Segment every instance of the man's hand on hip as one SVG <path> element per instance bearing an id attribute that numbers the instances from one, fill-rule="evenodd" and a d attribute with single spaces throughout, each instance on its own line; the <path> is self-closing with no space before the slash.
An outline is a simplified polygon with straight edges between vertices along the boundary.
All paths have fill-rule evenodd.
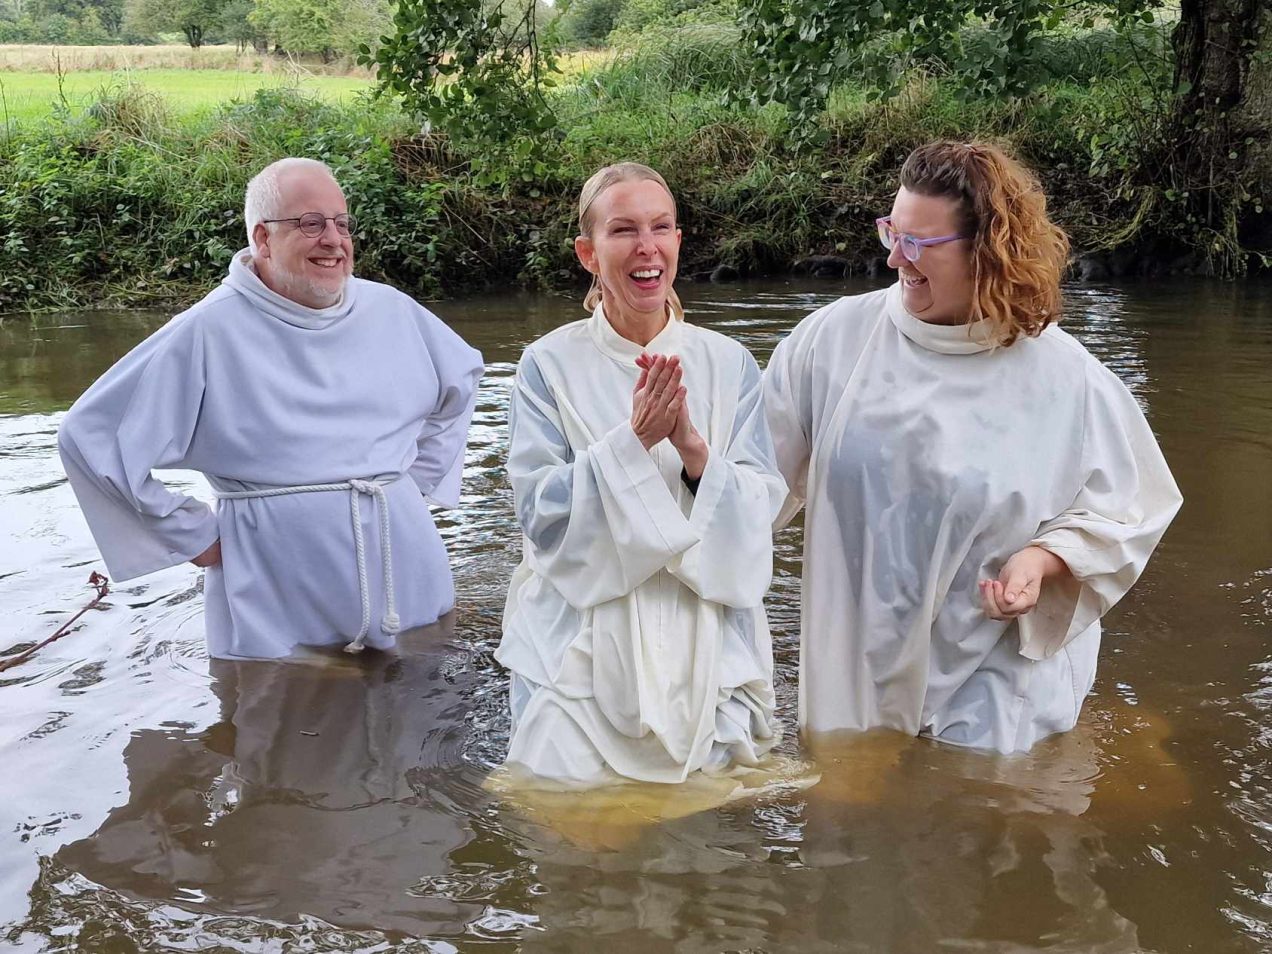
<path id="1" fill-rule="evenodd" d="M 209 567 L 221 564 L 221 547 L 219 537 L 211 546 L 190 561 L 194 565 L 201 568 Z"/>

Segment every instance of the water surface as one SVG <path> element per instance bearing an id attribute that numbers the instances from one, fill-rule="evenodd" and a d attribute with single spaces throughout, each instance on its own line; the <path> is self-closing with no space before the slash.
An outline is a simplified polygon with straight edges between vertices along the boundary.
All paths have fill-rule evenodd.
<path id="1" fill-rule="evenodd" d="M 1145 407 L 1187 501 L 1137 589 L 1108 617 L 1100 674 L 1078 730 L 1010 759 L 880 735 L 818 750 L 820 785 L 638 825 L 633 816 L 677 815 L 683 801 L 617 811 L 519 810 L 482 785 L 507 743 L 503 677 L 493 660 L 504 591 L 520 549 L 502 468 L 508 383 L 523 345 L 580 313 L 567 299 L 509 295 L 436 306 L 488 360 L 468 451 L 464 505 L 438 522 L 454 563 L 460 605 L 450 625 L 414 635 L 401 654 L 319 664 L 210 663 L 203 650 L 199 571 L 182 566 L 119 587 L 68 636 L 0 676 L 0 944 L 21 950 L 696 951 L 1261 951 L 1272 945 L 1272 799 L 1269 792 L 1272 701 L 1272 286 L 1159 283 L 1071 290 L 1068 329 L 1123 378 Z M 96 376 L 162 321 L 160 315 L 97 313 L 0 326 L 0 654 L 40 641 L 90 598 L 85 579 L 101 562 L 56 460 L 55 433 L 61 413 Z M 860 285 L 778 283 L 686 288 L 691 319 L 741 339 L 761 360 L 804 313 Z M 793 731 L 800 531 L 795 527 L 779 535 L 779 569 L 770 600 L 787 756 L 801 756 Z M 170 482 L 207 497 L 201 476 L 172 472 Z"/>

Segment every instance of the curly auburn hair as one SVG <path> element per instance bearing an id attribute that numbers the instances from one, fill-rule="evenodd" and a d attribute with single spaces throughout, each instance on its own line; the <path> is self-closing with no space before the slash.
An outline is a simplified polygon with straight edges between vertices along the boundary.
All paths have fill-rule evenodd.
<path id="1" fill-rule="evenodd" d="M 912 193 L 949 198 L 958 205 L 959 231 L 973 236 L 972 259 L 975 318 L 989 319 L 999 345 L 1011 346 L 1021 334 L 1034 338 L 1060 317 L 1062 304 L 1059 283 L 1069 255 L 1069 237 L 1047 217 L 1046 199 L 1036 175 L 996 145 L 942 140 L 919 147 L 906 158 L 900 173 L 901 184 Z"/>

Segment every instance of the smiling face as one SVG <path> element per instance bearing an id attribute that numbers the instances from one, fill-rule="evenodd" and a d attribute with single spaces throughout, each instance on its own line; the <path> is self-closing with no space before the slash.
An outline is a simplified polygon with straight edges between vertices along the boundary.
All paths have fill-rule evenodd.
<path id="1" fill-rule="evenodd" d="M 330 219 L 319 236 L 305 236 L 294 221 L 255 225 L 253 236 L 256 246 L 254 262 L 262 282 L 274 291 L 308 308 L 327 308 L 341 300 L 346 280 L 352 274 L 353 260 L 352 238 L 339 233 Z M 278 182 L 282 203 L 281 210 L 268 218 L 297 217 L 307 212 L 318 212 L 327 217 L 347 213 L 346 201 L 338 184 L 322 170 L 301 168 L 282 173 Z"/>
<path id="2" fill-rule="evenodd" d="M 918 262 L 909 262 L 902 253 L 899 241 L 892 249 L 887 260 L 888 266 L 896 270 L 902 285 L 903 304 L 907 312 L 923 321 L 939 324 L 962 324 L 971 320 L 975 295 L 975 286 L 972 268 L 972 240 L 967 239 L 922 248 Z M 958 202 L 947 197 L 921 195 L 902 186 L 897 193 L 891 213 L 892 226 L 898 233 L 907 233 L 921 239 L 954 235 L 963 231 Z"/>
<path id="3" fill-rule="evenodd" d="M 576 237 L 575 250 L 583 266 L 600 280 L 606 315 L 617 321 L 662 319 L 676 274 L 681 233 L 675 222 L 675 208 L 672 198 L 660 184 L 651 180 L 624 180 L 607 187 L 593 202 L 589 212 L 589 234 Z"/>

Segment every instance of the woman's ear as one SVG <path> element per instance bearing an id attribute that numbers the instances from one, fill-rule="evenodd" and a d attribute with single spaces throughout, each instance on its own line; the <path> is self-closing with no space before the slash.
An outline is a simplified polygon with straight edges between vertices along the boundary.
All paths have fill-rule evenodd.
<path id="1" fill-rule="evenodd" d="M 574 239 L 574 248 L 579 261 L 588 272 L 594 274 L 598 273 L 595 248 L 591 239 L 581 235 Z"/>

